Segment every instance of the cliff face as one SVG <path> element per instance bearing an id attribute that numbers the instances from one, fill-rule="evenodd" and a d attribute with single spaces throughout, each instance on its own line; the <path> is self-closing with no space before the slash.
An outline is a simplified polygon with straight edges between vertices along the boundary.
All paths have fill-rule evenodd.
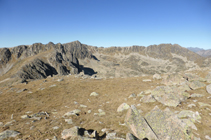
<path id="1" fill-rule="evenodd" d="M 79 62 L 78 59 L 83 59 L 87 58 L 92 59 L 92 55 L 90 51 L 88 51 L 87 45 L 83 45 L 78 41 L 74 41 L 76 42 L 72 42 L 64 44 L 54 44 L 51 42 L 45 45 L 40 43 L 36 43 L 32 45 L 27 46 L 25 45 L 21 45 L 16 47 L 10 48 L 4 48 L 0 50 L 0 75 L 2 75 L 8 72 L 12 67 L 16 66 L 16 73 L 14 73 L 13 77 L 15 75 L 22 79 L 23 81 L 27 79 L 33 79 L 46 78 L 46 76 L 51 75 L 60 74 L 58 75 L 76 74 L 80 72 L 81 70 L 79 66 Z M 7 66 L 10 65 L 10 67 Z"/>
<path id="2" fill-rule="evenodd" d="M 0 49 L 0 75 L 4 75 L 9 72 L 9 73 L 18 77 L 24 80 L 31 79 L 44 78 L 50 75 L 55 75 L 57 74 L 62 75 L 73 74 L 77 74 L 82 71 L 86 74 L 86 73 L 93 74 L 97 74 L 103 77 L 124 77 L 140 75 L 145 74 L 150 74 L 172 72 L 177 72 L 186 70 L 192 68 L 197 68 L 206 64 L 203 58 L 197 54 L 191 51 L 176 44 L 167 44 L 153 45 L 146 47 L 142 46 L 120 47 L 99 48 L 82 44 L 78 41 L 62 44 L 55 44 L 51 42 L 47 44 L 36 43 L 28 46 L 24 45 L 16 46 L 18 47 Z"/>

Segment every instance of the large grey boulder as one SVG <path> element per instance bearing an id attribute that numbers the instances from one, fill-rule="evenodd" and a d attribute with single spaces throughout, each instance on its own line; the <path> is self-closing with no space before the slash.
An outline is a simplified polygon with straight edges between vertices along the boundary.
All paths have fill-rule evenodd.
<path id="1" fill-rule="evenodd" d="M 186 140 L 191 140 L 193 139 L 193 135 L 189 129 L 187 123 L 186 125 L 185 121 L 180 120 L 177 116 L 168 109 L 164 110 L 165 111 L 160 110 L 157 106 L 151 111 L 144 116 L 146 117 L 141 116 L 138 112 L 136 108 L 132 105 L 130 109 L 129 109 L 125 119 L 125 124 L 126 122 L 127 126 L 135 137 L 142 140 L 142 139 L 146 138 L 150 140 L 177 140 L 181 139 Z M 127 138 L 132 140 L 132 138 L 130 134 Z"/>
<path id="2" fill-rule="evenodd" d="M 163 104 L 167 106 L 171 106 L 175 107 L 181 103 L 181 102 L 186 100 L 190 95 L 182 90 L 184 90 L 184 88 L 182 88 L 174 86 L 159 86 L 155 88 L 151 93 L 151 94 L 157 101 L 162 103 Z"/>
<path id="3" fill-rule="evenodd" d="M 0 133 L 0 140 L 7 139 L 5 138 L 15 137 L 20 134 L 19 132 L 11 130 L 7 130 Z"/>

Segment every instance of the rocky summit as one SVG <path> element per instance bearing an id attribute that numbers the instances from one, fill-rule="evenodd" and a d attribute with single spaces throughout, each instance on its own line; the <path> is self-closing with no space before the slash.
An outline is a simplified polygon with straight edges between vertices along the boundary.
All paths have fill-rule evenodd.
<path id="1" fill-rule="evenodd" d="M 147 47 L 141 46 L 119 47 L 102 48 L 83 44 L 78 41 L 74 41 L 66 44 L 55 44 L 51 42 L 47 44 L 36 43 L 31 45 L 23 45 L 11 48 L 0 48 L 0 140 L 91 140 L 207 140 L 211 139 L 211 59 L 208 57 L 205 58 L 191 51 L 176 44 L 168 44 L 152 45 Z"/>

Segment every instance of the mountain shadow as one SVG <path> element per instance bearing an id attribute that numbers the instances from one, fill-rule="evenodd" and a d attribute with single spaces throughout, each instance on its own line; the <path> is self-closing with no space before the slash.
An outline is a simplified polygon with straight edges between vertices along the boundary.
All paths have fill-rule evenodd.
<path id="1" fill-rule="evenodd" d="M 83 71 L 84 73 L 84 74 L 92 76 L 93 75 L 98 73 L 96 72 L 91 68 L 87 67 L 85 67 L 82 65 L 79 66 L 81 71 L 79 72 Z"/>

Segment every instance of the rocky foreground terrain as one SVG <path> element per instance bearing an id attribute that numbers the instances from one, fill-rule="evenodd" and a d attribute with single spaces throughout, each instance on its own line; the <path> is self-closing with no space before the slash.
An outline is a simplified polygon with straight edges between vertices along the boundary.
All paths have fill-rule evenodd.
<path id="1" fill-rule="evenodd" d="M 167 44 L 155 45 L 144 47 L 140 46 L 124 47 L 99 48 L 82 44 L 78 41 L 65 44 L 57 44 L 49 43 L 45 45 L 37 43 L 29 46 L 20 46 L 12 48 L 4 48 L 0 50 L 0 140 L 6 139 L 27 140 L 63 140 L 61 139 L 90 140 L 112 139 L 143 140 L 211 140 L 211 62 L 210 58 L 204 58 L 178 45 Z"/>

